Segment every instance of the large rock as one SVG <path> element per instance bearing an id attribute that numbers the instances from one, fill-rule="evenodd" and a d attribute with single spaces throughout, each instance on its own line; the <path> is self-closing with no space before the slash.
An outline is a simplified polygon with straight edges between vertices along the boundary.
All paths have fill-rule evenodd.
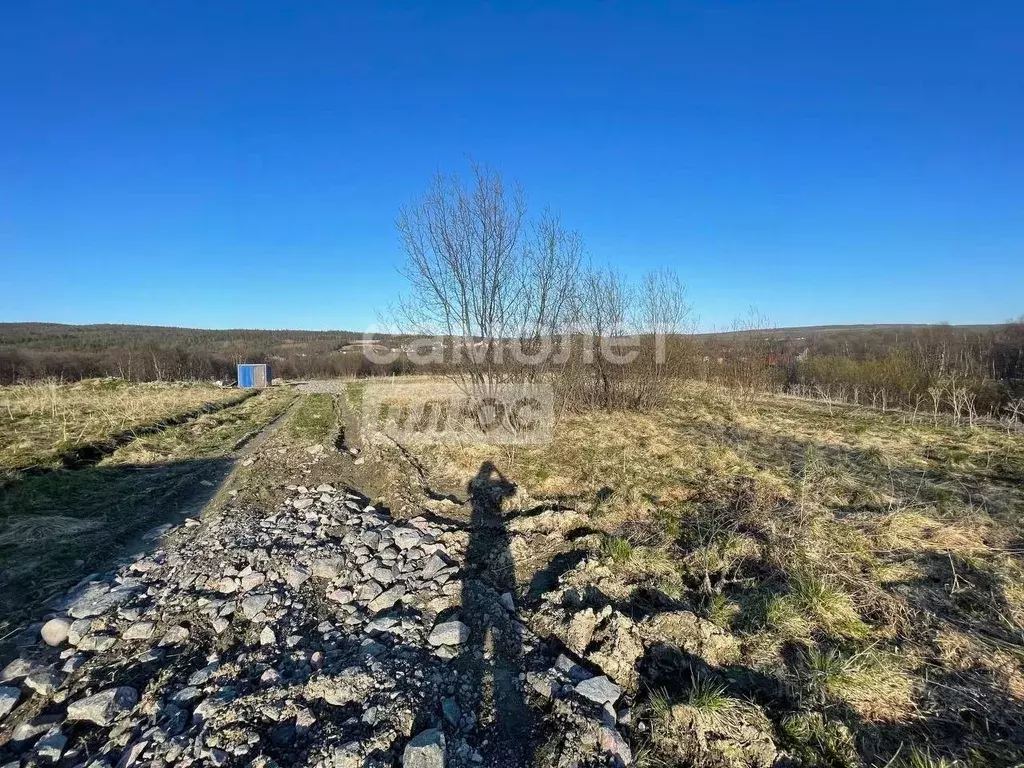
<path id="1" fill-rule="evenodd" d="M 134 688 L 123 686 L 108 689 L 70 704 L 67 709 L 67 719 L 74 721 L 87 721 L 102 726 L 108 726 L 121 714 L 130 710 L 138 703 L 138 693 Z"/>
<path id="2" fill-rule="evenodd" d="M 618 699 L 622 692 L 622 688 L 603 675 L 582 681 L 576 685 L 575 689 L 578 694 L 598 704 L 613 704 Z"/>
<path id="3" fill-rule="evenodd" d="M 428 642 L 434 647 L 460 645 L 468 640 L 470 635 L 470 631 L 469 627 L 460 621 L 452 621 L 436 625 L 431 632 L 428 638 Z"/>
<path id="4" fill-rule="evenodd" d="M 406 550 L 420 543 L 422 536 L 418 531 L 411 529 L 397 529 L 394 533 L 394 542 L 401 550 Z"/>
<path id="5" fill-rule="evenodd" d="M 79 619 L 95 617 L 107 612 L 114 607 L 126 601 L 135 594 L 137 588 L 130 586 L 119 586 L 111 588 L 109 584 L 101 583 L 90 583 L 76 592 L 69 600 L 67 610 L 68 614 L 74 618 Z"/>
<path id="6" fill-rule="evenodd" d="M 420 733 L 408 742 L 403 754 L 403 768 L 444 768 L 446 744 L 443 732 L 438 729 L 432 729 Z"/>
<path id="7" fill-rule="evenodd" d="M 40 630 L 41 637 L 46 644 L 50 646 L 59 646 L 67 640 L 71 624 L 67 619 L 61 618 L 55 618 L 46 622 Z"/>
<path id="8" fill-rule="evenodd" d="M 59 729 L 54 729 L 49 732 L 41 739 L 37 742 L 35 750 L 38 757 L 45 762 L 55 763 L 59 761 L 65 750 L 68 739 Z"/>
<path id="9" fill-rule="evenodd" d="M 6 683 L 11 682 L 16 682 L 25 678 L 33 672 L 43 667 L 39 663 L 28 659 L 18 658 L 10 662 L 0 673 L 0 682 Z"/>

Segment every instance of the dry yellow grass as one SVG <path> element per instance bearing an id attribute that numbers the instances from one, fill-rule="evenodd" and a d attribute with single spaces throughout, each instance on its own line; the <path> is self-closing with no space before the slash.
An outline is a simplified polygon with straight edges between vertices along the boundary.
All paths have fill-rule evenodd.
<path id="1" fill-rule="evenodd" d="M 597 412 L 565 416 L 556 423 L 550 443 L 509 449 L 465 440 L 418 441 L 409 445 L 435 489 L 462 488 L 484 461 L 493 461 L 520 489 L 514 505 L 524 509 L 546 499 L 567 503 L 588 516 L 589 526 L 603 533 L 590 545 L 616 577 L 597 586 L 619 600 L 641 586 L 684 600 L 741 637 L 747 667 L 774 675 L 785 668 L 785 647 L 805 647 L 818 666 L 807 679 L 796 672 L 782 682 L 805 692 L 812 679 L 827 696 L 827 707 L 845 706 L 852 728 L 874 723 L 893 735 L 871 747 L 873 756 L 892 755 L 902 741 L 927 744 L 934 736 L 924 723 L 959 718 L 966 701 L 980 712 L 978 721 L 964 721 L 944 751 L 965 756 L 965 744 L 993 765 L 1005 764 L 1006 746 L 987 735 L 995 722 L 1024 746 L 1024 734 L 1013 726 L 1024 712 L 1019 673 L 1004 670 L 1024 660 L 1024 524 L 1024 439 L 993 427 L 961 428 L 908 420 L 905 415 L 770 396 L 736 398 L 723 389 L 683 383 L 666 406 L 647 413 Z M 385 395 L 408 405 L 445 391 L 446 384 L 422 378 Z M 649 530 L 661 530 L 659 541 L 650 540 Z"/>
<path id="2" fill-rule="evenodd" d="M 200 384 L 167 384 L 163 383 L 133 384 L 115 379 L 97 379 L 65 385 L 56 381 L 0 387 L 0 468 L 13 469 L 59 465 L 61 455 L 79 446 L 105 440 L 114 435 L 190 412 L 206 404 L 225 402 L 239 397 L 239 391 Z"/>

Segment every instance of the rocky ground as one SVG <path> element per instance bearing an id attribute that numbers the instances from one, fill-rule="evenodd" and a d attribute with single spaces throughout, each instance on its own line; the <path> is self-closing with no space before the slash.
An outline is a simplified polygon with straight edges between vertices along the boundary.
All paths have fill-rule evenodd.
<path id="1" fill-rule="evenodd" d="M 48 614 L 13 639 L 19 653 L 0 673 L 0 763 L 11 765 L 113 766 L 152 765 L 313 765 L 346 768 L 402 765 L 406 768 L 630 765 L 630 694 L 594 662 L 555 639 L 541 639 L 517 608 L 515 591 L 500 574 L 510 549 L 509 535 L 496 510 L 466 522 L 425 513 L 399 521 L 341 482 L 302 486 L 326 446 L 314 451 L 261 450 L 246 461 L 276 462 L 293 474 L 273 502 L 260 503 L 244 492 L 200 517 L 152 533 L 152 546 L 108 574 L 96 574 L 50 605 Z"/>

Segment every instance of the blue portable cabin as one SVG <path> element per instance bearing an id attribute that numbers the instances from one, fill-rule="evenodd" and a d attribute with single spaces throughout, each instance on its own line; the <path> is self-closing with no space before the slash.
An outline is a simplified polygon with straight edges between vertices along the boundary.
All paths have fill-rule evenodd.
<path id="1" fill-rule="evenodd" d="M 239 364 L 237 367 L 238 388 L 264 388 L 270 385 L 272 378 L 270 366 L 266 364 Z"/>

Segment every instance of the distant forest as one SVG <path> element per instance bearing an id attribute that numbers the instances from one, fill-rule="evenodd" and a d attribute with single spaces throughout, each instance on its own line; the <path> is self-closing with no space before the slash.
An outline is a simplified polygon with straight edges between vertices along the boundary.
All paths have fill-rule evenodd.
<path id="1" fill-rule="evenodd" d="M 1024 321 L 995 325 L 893 325 L 827 326 L 783 329 L 765 328 L 677 337 L 670 347 L 675 358 L 673 368 L 679 375 L 737 386 L 771 389 L 883 407 L 955 409 L 954 405 L 981 413 L 998 414 L 1007 402 L 1024 395 Z M 68 381 L 110 375 L 134 381 L 199 379 L 233 381 L 239 362 L 269 362 L 274 376 L 291 379 L 343 376 L 399 375 L 410 372 L 443 372 L 443 367 L 413 366 L 404 356 L 387 365 L 370 362 L 357 347 L 363 334 L 343 331 L 208 330 L 128 325 L 69 325 L 42 323 L 0 323 L 0 384 L 54 377 Z M 377 335 L 382 346 L 400 347 L 405 337 Z M 962 391 L 970 402 L 959 402 Z"/>

